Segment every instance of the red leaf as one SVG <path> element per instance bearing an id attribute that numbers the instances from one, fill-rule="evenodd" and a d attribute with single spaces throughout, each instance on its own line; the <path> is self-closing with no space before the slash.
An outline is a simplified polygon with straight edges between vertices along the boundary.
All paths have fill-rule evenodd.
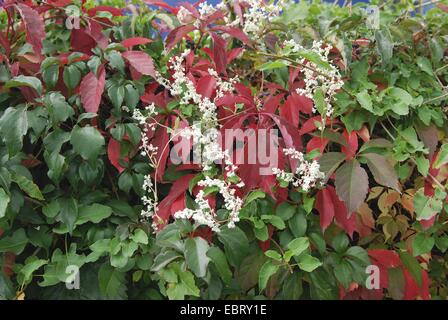
<path id="1" fill-rule="evenodd" d="M 171 31 L 168 35 L 166 39 L 166 50 L 168 51 L 172 49 L 182 38 L 190 32 L 196 29 L 194 26 L 190 25 L 183 25 L 181 26 L 176 28 Z"/>
<path id="2" fill-rule="evenodd" d="M 405 290 L 403 300 L 413 300 L 417 299 L 428 300 L 430 299 L 429 286 L 429 280 L 427 272 L 424 270 L 422 270 L 422 284 L 423 285 L 419 286 L 410 274 L 408 270 L 403 269 L 405 280 Z"/>
<path id="3" fill-rule="evenodd" d="M 147 54 L 145 52 L 139 51 L 127 51 L 122 53 L 122 55 L 129 63 L 136 70 L 140 73 L 144 75 L 149 75 L 155 78 L 155 71 L 153 61 L 151 57 Z"/>
<path id="4" fill-rule="evenodd" d="M 266 112 L 271 113 L 275 113 L 276 109 L 277 110 L 281 100 L 284 96 L 284 94 L 279 94 L 275 96 L 271 95 L 267 98 L 264 104 L 263 109 Z"/>
<path id="5" fill-rule="evenodd" d="M 38 12 L 26 5 L 22 4 L 16 4 L 15 6 L 19 13 L 22 18 L 25 28 L 26 32 L 26 36 L 27 42 L 31 44 L 36 55 L 41 55 L 42 48 L 42 44 L 45 37 L 45 32 L 44 23 L 42 17 L 38 13 Z"/>
<path id="6" fill-rule="evenodd" d="M 89 34 L 84 31 L 84 29 L 72 29 L 70 42 L 73 49 L 73 51 L 81 52 L 87 54 L 87 55 L 91 55 L 91 50 L 96 46 L 96 42 Z"/>
<path id="7" fill-rule="evenodd" d="M 402 264 L 398 254 L 395 251 L 382 249 L 372 249 L 368 251 L 368 254 L 373 261 L 371 262 L 375 262 L 381 266 L 385 267 L 386 268 L 395 268 L 401 266 Z"/>
<path id="8" fill-rule="evenodd" d="M 289 122 L 296 128 L 298 128 L 300 115 L 299 114 L 299 109 L 297 105 L 295 104 L 291 95 L 289 95 L 284 104 L 280 109 L 280 114 L 283 118 L 288 119 Z"/>
<path id="9" fill-rule="evenodd" d="M 438 8 L 445 12 L 448 12 L 448 6 L 440 3 L 436 5 L 438 6 Z"/>
<path id="10" fill-rule="evenodd" d="M 210 34 L 211 34 L 213 41 L 213 56 L 216 67 L 216 71 L 220 74 L 226 74 L 227 59 L 226 50 L 226 41 L 221 37 L 215 33 L 211 32 Z"/>
<path id="11" fill-rule="evenodd" d="M 355 155 L 357 151 L 358 147 L 358 139 L 357 134 L 354 130 L 350 133 L 348 133 L 346 129 L 344 129 L 343 136 L 349 147 L 341 146 L 341 150 L 346 156 L 346 160 L 348 160 L 352 159 Z"/>
<path id="12" fill-rule="evenodd" d="M 101 100 L 102 95 L 104 90 L 105 80 L 105 71 L 104 66 L 101 66 L 98 71 L 98 79 L 93 72 L 89 72 L 83 79 L 80 85 L 80 91 L 81 101 L 84 107 L 87 112 L 97 113 Z"/>
<path id="13" fill-rule="evenodd" d="M 143 45 L 152 42 L 152 40 L 147 38 L 141 37 L 132 37 L 134 38 L 129 38 L 122 41 L 121 42 L 122 45 L 127 48 L 131 48 L 136 45 Z"/>
<path id="14" fill-rule="evenodd" d="M 188 188 L 190 180 L 196 175 L 194 174 L 188 174 L 183 176 L 174 182 L 168 194 L 159 204 L 157 213 L 154 218 L 155 218 L 155 222 L 159 224 L 159 231 L 167 223 L 169 218 L 171 215 L 171 208 L 173 204 Z M 158 222 L 157 218 L 161 219 Z"/>
<path id="15" fill-rule="evenodd" d="M 186 200 L 185 193 L 182 193 L 179 197 L 174 200 L 171 206 L 170 211 L 171 215 L 173 215 L 177 212 L 182 210 L 186 208 Z"/>
<path id="16" fill-rule="evenodd" d="M 169 145 L 168 147 L 169 139 L 169 135 L 165 127 L 160 127 L 156 132 L 152 141 L 151 141 L 154 146 L 158 148 L 157 155 L 156 154 L 157 159 L 158 167 L 156 171 L 157 172 L 156 179 L 159 181 L 163 181 L 163 177 L 169 152 Z M 165 126 L 169 126 L 169 122 L 167 119 L 164 124 Z"/>
<path id="17" fill-rule="evenodd" d="M 107 46 L 109 41 L 107 37 L 102 32 L 103 28 L 102 28 L 101 24 L 93 20 L 89 20 L 89 22 L 88 26 L 85 30 L 85 31 L 91 38 L 95 40 L 99 47 L 104 50 Z"/>
<path id="18" fill-rule="evenodd" d="M 312 137 L 308 142 L 306 146 L 307 150 L 308 153 L 315 149 L 319 149 L 322 154 L 329 141 L 328 139 L 319 137 Z"/>
<path id="19" fill-rule="evenodd" d="M 198 93 L 207 98 L 211 98 L 211 97 L 214 92 L 216 88 L 216 81 L 214 77 L 210 75 L 206 75 L 206 76 L 201 77 L 197 83 L 196 88 Z"/>
<path id="20" fill-rule="evenodd" d="M 327 188 L 330 192 L 332 199 L 334 207 L 335 213 L 335 223 L 345 230 L 348 235 L 352 238 L 353 233 L 356 229 L 356 215 L 352 214 L 348 219 L 348 212 L 344 202 L 340 200 L 336 193 L 335 187 L 329 186 Z"/>
<path id="21" fill-rule="evenodd" d="M 0 31 L 0 44 L 5 50 L 6 55 L 9 55 L 10 51 L 10 47 L 9 40 L 2 34 L 4 33 Z M 0 58 L 1 59 L 0 62 L 4 62 L 2 60 L 4 59 Z"/>
<path id="22" fill-rule="evenodd" d="M 126 169 L 120 165 L 119 161 L 121 154 L 120 142 L 112 138 L 110 138 L 108 146 L 108 156 L 109 160 L 114 167 L 121 173 Z M 123 160 L 128 161 L 128 157 L 124 157 Z"/>
<path id="23" fill-rule="evenodd" d="M 233 37 L 239 40 L 245 44 L 249 46 L 253 46 L 252 45 L 249 39 L 245 33 L 240 29 L 222 25 L 218 26 L 216 26 L 212 28 L 212 30 L 221 31 L 228 34 Z"/>
<path id="24" fill-rule="evenodd" d="M 323 233 L 329 225 L 330 225 L 334 218 L 335 210 L 333 203 L 333 199 L 330 192 L 328 188 L 318 191 L 315 206 L 320 215 L 320 225 Z"/>

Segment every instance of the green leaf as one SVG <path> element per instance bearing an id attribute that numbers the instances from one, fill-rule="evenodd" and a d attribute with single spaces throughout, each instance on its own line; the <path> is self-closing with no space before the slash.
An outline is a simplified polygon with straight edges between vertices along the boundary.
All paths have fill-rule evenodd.
<path id="1" fill-rule="evenodd" d="M 420 287 L 422 284 L 422 268 L 418 262 L 416 258 L 409 254 L 410 253 L 399 251 L 400 258 L 406 268 L 410 273 L 412 277 L 417 283 Z"/>
<path id="2" fill-rule="evenodd" d="M 282 60 L 278 59 L 280 60 L 276 60 L 264 63 L 263 64 L 256 67 L 257 70 L 264 71 L 281 68 L 288 66 L 288 63 L 284 60 Z"/>
<path id="3" fill-rule="evenodd" d="M 319 114 L 324 115 L 326 114 L 327 103 L 325 101 L 324 95 L 322 90 L 321 89 L 317 89 L 314 94 L 313 98 L 314 104 L 315 102 L 315 107 Z"/>
<path id="4" fill-rule="evenodd" d="M 19 106 L 15 107 L 11 107 L 7 108 L 0 119 L 0 135 L 2 140 L 4 141 L 8 148 L 8 152 L 10 156 L 14 156 L 22 149 L 23 145 L 23 138 L 28 130 L 28 122 L 26 112 L 26 106 Z"/>
<path id="5" fill-rule="evenodd" d="M 437 199 L 434 197 L 427 197 L 424 193 L 424 189 L 422 188 L 415 193 L 413 202 L 417 220 L 426 220 L 430 219 L 441 211 L 443 207 L 443 203 L 442 200 Z"/>
<path id="6" fill-rule="evenodd" d="M 38 200 L 44 200 L 44 198 L 39 188 L 34 182 L 23 176 L 15 173 L 14 172 L 11 176 L 11 180 L 17 184 L 22 191 L 23 191 L 31 197 Z"/>
<path id="7" fill-rule="evenodd" d="M 340 233 L 333 238 L 331 243 L 336 252 L 340 253 L 344 253 L 347 249 L 349 245 L 349 240 L 346 234 L 344 233 Z"/>
<path id="8" fill-rule="evenodd" d="M 88 222 L 98 223 L 107 218 L 112 214 L 112 209 L 111 207 L 95 203 L 95 204 L 80 207 L 79 209 L 79 213 L 78 218 L 76 222 L 76 225 L 80 225 L 85 223 Z"/>
<path id="9" fill-rule="evenodd" d="M 276 211 L 276 215 L 285 221 L 288 220 L 295 214 L 296 210 L 296 206 L 286 202 L 283 202 L 277 206 Z"/>
<path id="10" fill-rule="evenodd" d="M 219 234 L 218 232 L 218 238 L 220 242 L 224 244 L 224 250 L 230 264 L 235 267 L 238 267 L 242 261 L 247 255 L 249 252 L 249 242 L 246 235 L 242 230 L 237 227 L 233 228 L 223 228 Z"/>
<path id="11" fill-rule="evenodd" d="M 265 198 L 266 194 L 261 190 L 257 189 L 259 190 L 254 190 L 250 192 L 247 196 L 245 200 L 245 205 L 246 205 L 255 200 L 261 198 Z"/>
<path id="12" fill-rule="evenodd" d="M 217 247 L 210 247 L 208 251 L 207 250 L 207 255 L 211 260 L 216 267 L 223 281 L 228 284 L 231 282 L 232 278 L 232 273 L 227 262 L 227 260 L 225 254 Z"/>
<path id="13" fill-rule="evenodd" d="M 4 217 L 6 213 L 6 209 L 10 201 L 10 197 L 9 196 L 4 190 L 4 189 L 0 187 L 0 219 Z"/>
<path id="14" fill-rule="evenodd" d="M 124 100 L 125 94 L 125 90 L 123 86 L 117 86 L 119 87 L 114 86 L 110 86 L 108 90 L 108 95 L 111 100 L 114 107 L 119 108 L 121 107 Z"/>
<path id="15" fill-rule="evenodd" d="M 391 108 L 396 114 L 401 115 L 407 115 L 409 112 L 409 105 L 411 105 L 413 101 L 413 99 L 411 95 L 406 91 L 402 89 L 397 87 L 394 87 L 389 89 L 389 96 L 393 98 L 394 102 L 391 104 Z"/>
<path id="16" fill-rule="evenodd" d="M 270 258 L 280 262 L 281 260 L 282 262 L 282 255 L 276 251 L 272 250 L 268 250 L 264 252 L 265 255 Z"/>
<path id="17" fill-rule="evenodd" d="M 25 232 L 23 228 L 16 230 L 11 236 L 7 237 L 2 237 L 0 240 L 0 252 L 12 252 L 17 255 L 21 253 L 24 249 L 27 243 L 28 243 L 28 239 Z"/>
<path id="18" fill-rule="evenodd" d="M 383 65 L 387 64 L 392 58 L 394 45 L 391 39 L 390 31 L 386 30 L 376 30 L 375 33 L 375 39 L 377 43 L 377 48 L 380 55 L 382 59 Z"/>
<path id="19" fill-rule="evenodd" d="M 299 257 L 299 261 L 298 264 L 300 268 L 301 269 L 306 272 L 311 272 L 323 264 L 316 258 L 308 254 L 304 254 Z"/>
<path id="20" fill-rule="evenodd" d="M 74 65 L 70 65 L 64 68 L 63 76 L 63 80 L 68 89 L 73 89 L 77 87 L 81 79 L 81 73 L 79 69 Z"/>
<path id="21" fill-rule="evenodd" d="M 431 237 L 429 237 L 422 233 L 421 233 L 416 236 L 415 236 L 412 243 L 413 252 L 413 256 L 416 257 L 429 252 L 431 251 L 435 243 L 435 239 Z"/>
<path id="22" fill-rule="evenodd" d="M 348 289 L 352 281 L 352 275 L 353 271 L 350 265 L 347 261 L 341 259 L 340 263 L 335 264 L 334 269 L 334 273 L 336 277 L 337 280 L 342 284 L 344 288 Z"/>
<path id="23" fill-rule="evenodd" d="M 416 61 L 418 66 L 426 73 L 431 76 L 435 75 L 434 74 L 433 72 L 431 63 L 428 58 L 420 56 L 416 58 Z"/>
<path id="24" fill-rule="evenodd" d="M 166 251 L 164 251 L 159 254 L 155 257 L 153 265 L 151 267 L 151 271 L 156 272 L 160 271 L 163 268 L 171 262 L 176 259 L 182 257 L 180 254 L 174 251 L 170 250 Z"/>
<path id="25" fill-rule="evenodd" d="M 336 172 L 336 178 L 335 182 L 337 195 L 343 200 L 347 208 L 349 216 L 358 209 L 365 199 L 368 191 L 368 176 L 365 170 L 360 165 L 356 159 L 346 161 Z"/>
<path id="26" fill-rule="evenodd" d="M 102 294 L 111 299 L 126 299 L 127 297 L 126 290 L 127 292 L 126 281 L 126 274 L 114 268 L 107 263 L 105 263 L 100 267 L 98 275 L 99 287 Z"/>
<path id="27" fill-rule="evenodd" d="M 263 265 L 260 270 L 259 275 L 259 281 L 258 279 L 259 285 L 259 290 L 261 291 L 265 289 L 270 278 L 273 275 L 278 271 L 280 265 L 274 264 L 272 260 L 267 260 Z"/>
<path id="28" fill-rule="evenodd" d="M 143 244 L 147 245 L 149 241 L 148 239 L 148 235 L 141 229 L 139 228 L 134 231 L 134 232 L 130 237 L 131 240 L 137 243 Z"/>
<path id="29" fill-rule="evenodd" d="M 197 277 L 204 277 L 206 274 L 208 264 L 210 259 L 208 258 L 207 253 L 209 246 L 206 240 L 200 237 L 193 238 L 188 238 L 185 242 L 185 249 L 184 253 L 186 262 L 188 266 L 193 272 Z"/>
<path id="30" fill-rule="evenodd" d="M 310 244 L 309 239 L 306 237 L 299 237 L 301 238 L 297 238 L 288 243 L 287 248 L 291 251 L 293 255 L 298 256 L 302 253 L 309 248 Z"/>
<path id="31" fill-rule="evenodd" d="M 50 89 L 54 88 L 58 81 L 59 77 L 59 65 L 50 65 L 42 71 L 42 77 L 45 83 L 49 89 Z"/>
<path id="32" fill-rule="evenodd" d="M 438 169 L 444 165 L 448 163 L 448 144 L 446 143 L 440 147 L 439 153 L 438 153 L 434 162 L 434 168 Z"/>
<path id="33" fill-rule="evenodd" d="M 4 86 L 5 88 L 22 87 L 24 86 L 29 87 L 35 89 L 38 94 L 41 95 L 42 93 L 42 84 L 40 80 L 38 78 L 30 76 L 19 75 L 10 80 L 6 82 Z"/>
<path id="34" fill-rule="evenodd" d="M 78 214 L 78 207 L 77 200 L 72 197 L 68 198 L 60 198 L 59 201 L 60 211 L 59 215 L 57 219 L 63 223 L 68 229 L 71 234 L 74 229 L 75 225 L 76 220 L 77 222 Z"/>
<path id="35" fill-rule="evenodd" d="M 109 65 L 113 67 L 115 69 L 123 73 L 124 73 L 124 69 L 125 65 L 124 61 L 121 55 L 118 51 L 114 50 L 113 50 L 109 52 L 107 58 L 109 61 Z"/>
<path id="36" fill-rule="evenodd" d="M 75 126 L 75 128 L 73 129 L 70 141 L 73 147 L 75 152 L 80 155 L 83 159 L 88 160 L 93 160 L 97 158 L 103 149 L 105 142 L 104 138 L 101 134 L 96 128 L 89 126 L 83 127 Z"/>
<path id="37" fill-rule="evenodd" d="M 41 259 L 37 259 L 24 265 L 22 269 L 21 268 L 20 273 L 23 277 L 24 282 L 28 282 L 32 278 L 32 274 L 39 269 L 39 268 L 48 263 L 48 260 Z"/>
<path id="38" fill-rule="evenodd" d="M 307 220 L 305 214 L 302 212 L 298 212 L 300 213 L 295 214 L 292 218 L 288 220 L 288 225 L 290 230 L 294 237 L 298 238 L 304 236 L 306 232 L 307 228 Z"/>
<path id="39" fill-rule="evenodd" d="M 424 156 L 422 155 L 420 155 L 415 158 L 416 165 L 419 172 L 421 174 L 425 177 L 428 175 L 430 164 L 429 160 Z"/>
<path id="40" fill-rule="evenodd" d="M 399 192 L 400 192 L 398 177 L 394 169 L 387 159 L 383 156 L 375 153 L 367 153 L 362 156 L 367 160 L 367 164 L 375 180 L 378 184 L 392 188 Z"/>
<path id="41" fill-rule="evenodd" d="M 345 159 L 345 154 L 341 152 L 327 152 L 322 155 L 318 161 L 320 166 L 320 170 L 325 173 L 325 176 L 324 181 L 327 181 L 329 178 Z"/>
<path id="42" fill-rule="evenodd" d="M 364 90 L 356 94 L 356 97 L 362 108 L 363 108 L 373 113 L 372 100 L 367 90 Z"/>

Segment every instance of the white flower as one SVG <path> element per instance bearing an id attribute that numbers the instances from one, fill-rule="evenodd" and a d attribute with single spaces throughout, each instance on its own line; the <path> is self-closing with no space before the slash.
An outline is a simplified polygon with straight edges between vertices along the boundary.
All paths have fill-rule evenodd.
<path id="1" fill-rule="evenodd" d="M 293 173 L 282 170 L 278 168 L 273 168 L 272 171 L 276 175 L 278 180 L 287 182 L 288 183 L 292 183 L 293 187 L 300 188 L 306 192 L 312 188 L 317 186 L 325 176 L 323 172 L 320 171 L 320 166 L 318 162 L 314 160 L 310 161 L 305 160 L 303 153 L 298 151 L 293 148 L 283 149 L 285 155 L 297 160 L 298 160 L 298 165 L 296 169 Z"/>
<path id="2" fill-rule="evenodd" d="M 326 117 L 331 117 L 334 111 L 331 102 L 334 98 L 334 96 L 342 87 L 344 83 L 337 67 L 330 63 L 328 56 L 332 48 L 332 45 L 325 45 L 320 41 L 314 41 L 311 49 L 306 49 L 293 40 L 288 40 L 284 42 L 284 47 L 289 49 L 293 53 L 298 53 L 302 51 L 310 51 L 318 56 L 324 62 L 328 63 L 329 69 L 321 67 L 303 58 L 299 60 L 300 64 L 307 66 L 303 68 L 305 88 L 297 88 L 296 92 L 309 98 L 313 99 L 316 92 L 319 88 L 323 92 L 326 105 L 324 112 Z M 317 112 L 316 111 L 313 107 L 313 112 Z"/>

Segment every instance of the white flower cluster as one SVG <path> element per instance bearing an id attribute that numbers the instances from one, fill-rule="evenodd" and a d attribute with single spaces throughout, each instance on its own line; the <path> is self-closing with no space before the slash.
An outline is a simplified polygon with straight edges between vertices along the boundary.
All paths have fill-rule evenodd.
<path id="1" fill-rule="evenodd" d="M 317 186 L 326 175 L 320 171 L 320 167 L 319 163 L 315 160 L 311 161 L 307 161 L 302 153 L 293 148 L 289 148 L 287 149 L 283 149 L 284 154 L 294 159 L 298 160 L 298 165 L 294 173 L 287 172 L 278 168 L 273 168 L 272 171 L 277 177 L 280 181 L 284 181 L 292 184 L 296 188 L 300 187 L 303 191 L 307 192 L 312 188 Z"/>
<path id="2" fill-rule="evenodd" d="M 246 11 L 243 15 L 244 19 L 243 27 L 243 31 L 250 37 L 254 40 L 259 40 L 264 27 L 271 22 L 273 18 L 279 16 L 282 10 L 284 5 L 283 0 L 276 1 L 269 4 L 262 0 L 246 0 L 248 7 Z"/>
<path id="3" fill-rule="evenodd" d="M 311 49 L 309 50 L 317 55 L 322 61 L 327 62 L 330 68 L 323 68 L 312 62 L 308 61 L 303 57 L 299 62 L 306 66 L 303 71 L 304 75 L 305 89 L 297 88 L 296 92 L 313 100 L 313 98 L 317 89 L 321 89 L 324 94 L 324 98 L 326 105 L 325 112 L 325 116 L 330 117 L 333 113 L 334 110 L 330 102 L 335 99 L 334 95 L 340 90 L 344 83 L 337 67 L 330 63 L 328 56 L 332 48 L 332 46 L 328 44 L 324 46 L 323 42 L 319 41 L 314 41 Z M 292 53 L 297 53 L 305 51 L 309 51 L 293 40 L 288 40 L 284 42 L 284 46 L 290 49 Z M 317 112 L 314 108 L 312 112 Z"/>
<path id="4" fill-rule="evenodd" d="M 195 201 L 197 208 L 193 209 L 186 208 L 186 209 L 176 212 L 173 216 L 177 219 L 193 219 L 197 225 L 205 225 L 211 228 L 215 233 L 220 231 L 220 226 L 223 221 L 218 221 L 214 210 L 210 206 L 208 202 L 204 197 L 205 193 L 201 189 L 196 196 Z M 198 182 L 198 185 L 204 187 L 217 187 L 224 198 L 224 208 L 229 211 L 229 216 L 226 221 L 229 228 L 235 227 L 235 223 L 239 221 L 239 212 L 243 204 L 243 200 L 235 195 L 236 190 L 232 188 L 232 184 L 220 179 L 211 179 L 210 177 L 206 177 L 205 179 Z"/>
<path id="5" fill-rule="evenodd" d="M 152 159 L 157 155 L 158 148 L 149 143 L 148 132 L 150 130 L 155 130 L 156 128 L 157 122 L 153 121 L 148 123 L 148 118 L 152 118 L 152 116 L 156 115 L 155 106 L 153 102 L 144 109 L 148 112 L 146 116 L 142 114 L 142 113 L 139 109 L 135 109 L 132 116 L 134 120 L 138 121 L 143 131 L 142 138 L 140 147 L 142 155 Z"/>
<path id="6" fill-rule="evenodd" d="M 233 92 L 234 88 L 234 84 L 238 82 L 239 80 L 238 75 L 233 78 L 229 79 L 229 81 L 225 81 L 220 77 L 216 71 L 216 70 L 209 68 L 208 71 L 209 74 L 214 77 L 217 83 L 217 88 L 215 100 L 220 98 L 224 96 L 226 93 L 230 93 Z"/>
<path id="7" fill-rule="evenodd" d="M 157 165 L 156 159 L 158 148 L 152 145 L 149 141 L 148 134 L 149 130 L 155 130 L 158 122 L 152 121 L 148 123 L 148 120 L 157 114 L 154 103 L 152 103 L 145 108 L 146 112 L 146 116 L 138 109 L 134 109 L 133 116 L 132 116 L 140 125 L 143 131 L 142 135 L 140 148 L 142 156 L 147 156 L 150 162 L 150 164 L 154 169 Z M 141 213 L 143 218 L 149 218 L 155 216 L 157 209 L 157 191 L 151 179 L 151 175 L 145 175 L 142 187 L 146 194 L 152 194 L 153 198 L 144 195 L 141 199 L 144 206 Z"/>
<path id="8" fill-rule="evenodd" d="M 173 72 L 171 81 L 164 79 L 158 72 L 155 79 L 168 90 L 173 96 L 177 96 L 181 105 L 195 104 L 198 108 L 198 113 L 201 117 L 199 122 L 190 127 L 181 130 L 180 135 L 194 140 L 200 147 L 203 170 L 208 171 L 213 164 L 224 160 L 225 179 L 212 179 L 208 177 L 198 182 L 199 187 L 217 187 L 224 198 L 224 207 L 230 214 L 225 221 L 229 227 L 234 227 L 235 223 L 239 221 L 239 212 L 244 201 L 235 195 L 236 189 L 245 186 L 236 175 L 237 168 L 231 160 L 228 150 L 222 150 L 218 140 L 219 136 L 217 114 L 217 108 L 215 101 L 201 95 L 196 90 L 194 83 L 186 74 L 184 64 L 185 58 L 190 54 L 190 50 L 185 50 L 181 55 L 172 57 L 170 61 L 170 68 Z M 187 208 L 174 214 L 175 218 L 193 219 L 197 224 L 206 225 L 218 233 L 220 225 L 224 222 L 216 220 L 216 214 L 207 202 L 203 189 L 195 196 L 196 210 Z M 147 155 L 153 167 L 158 168 L 155 156 L 158 150 L 148 142 L 147 131 L 154 128 L 153 121 L 148 121 L 155 112 L 155 106 L 151 105 L 146 108 L 148 115 L 144 115 L 140 110 L 136 109 L 133 116 L 143 128 L 142 149 L 142 154 Z M 144 218 L 153 217 L 153 227 L 157 227 L 157 185 L 152 183 L 151 176 L 147 175 L 144 180 L 143 189 L 148 193 L 153 193 L 153 198 L 145 196 L 141 198 L 146 208 L 141 212 Z M 234 78 L 227 81 L 222 80 L 215 70 L 209 68 L 208 72 L 216 79 L 217 85 L 215 99 L 222 97 L 225 93 L 233 91 L 238 78 Z M 193 151 L 198 152 L 197 148 L 193 147 Z"/>

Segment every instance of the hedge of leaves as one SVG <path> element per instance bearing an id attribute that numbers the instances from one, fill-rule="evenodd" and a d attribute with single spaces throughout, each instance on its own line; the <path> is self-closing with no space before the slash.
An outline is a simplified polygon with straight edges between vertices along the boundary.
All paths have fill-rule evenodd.
<path id="1" fill-rule="evenodd" d="M 448 250 L 446 191 L 448 172 L 447 116 L 448 86 L 448 5 L 441 3 L 421 17 L 420 8 L 407 0 L 378 3 L 379 21 L 374 20 L 363 4 L 340 7 L 313 1 L 266 3 L 256 0 L 225 1 L 216 7 L 186 4 L 173 8 L 160 1 L 74 1 L 66 0 L 27 1 L 1 0 L 0 34 L 0 299 L 447 299 Z M 197 121 L 207 128 L 252 130 L 277 129 L 280 133 L 275 152 L 279 158 L 278 169 L 261 175 L 262 162 L 232 165 L 233 158 L 226 158 L 226 164 L 175 164 L 169 153 L 178 147 L 173 139 L 177 128 L 187 128 Z M 370 265 L 377 266 L 379 282 L 373 289 L 367 285 Z M 79 269 L 80 289 L 67 289 L 75 269 Z M 247 137 L 231 146 L 247 154 Z M 209 138 L 201 129 L 192 135 Z M 214 147 L 210 139 L 202 147 Z"/>

